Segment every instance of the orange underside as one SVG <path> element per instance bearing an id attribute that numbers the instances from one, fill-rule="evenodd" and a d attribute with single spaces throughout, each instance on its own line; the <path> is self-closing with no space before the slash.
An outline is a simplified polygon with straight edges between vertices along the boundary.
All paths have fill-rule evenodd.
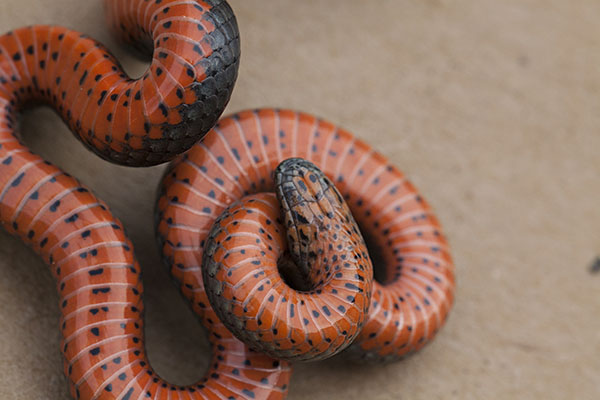
<path id="1" fill-rule="evenodd" d="M 165 129 L 182 123 L 181 109 L 197 100 L 191 85 L 207 78 L 201 61 L 212 53 L 207 35 L 216 30 L 209 3 L 183 1 L 105 0 L 111 24 L 134 40 L 151 32 L 158 41 L 150 71 L 137 81 L 126 77 L 112 56 L 93 40 L 59 27 L 37 26 L 18 30 L 0 37 L 0 220 L 4 228 L 33 247 L 50 266 L 59 290 L 65 367 L 74 398 L 168 399 L 207 398 L 285 398 L 291 373 L 290 364 L 250 350 L 223 325 L 212 308 L 204 288 L 201 265 L 205 240 L 216 218 L 231 204 L 249 194 L 273 190 L 272 172 L 281 161 L 297 156 L 315 163 L 336 185 L 363 231 L 380 251 L 387 281 L 373 284 L 369 313 L 351 350 L 365 358 L 397 358 L 419 349 L 432 339 L 444 322 L 453 303 L 454 269 L 446 242 L 431 209 L 406 178 L 381 155 L 343 129 L 309 115 L 291 111 L 268 109 L 243 112 L 221 120 L 206 138 L 173 163 L 163 181 L 157 205 L 159 238 L 164 256 L 180 288 L 208 331 L 213 348 L 211 367 L 203 381 L 183 388 L 164 382 L 151 370 L 144 350 L 142 285 L 131 243 L 107 207 L 75 179 L 29 151 L 18 139 L 15 127 L 17 113 L 29 100 L 41 100 L 53 105 L 81 140 L 100 154 L 115 161 L 133 163 L 138 156 L 142 165 L 168 157 L 192 145 L 189 137 L 182 138 L 185 145 L 165 136 Z M 299 301 L 314 302 L 309 314 L 298 308 L 292 316 L 289 305 L 282 306 L 281 291 L 275 301 L 251 291 L 236 299 L 262 311 L 266 328 L 248 324 L 247 329 L 284 349 L 301 348 L 303 352 L 325 351 L 361 325 L 360 311 L 369 303 L 368 296 L 349 303 L 347 293 L 329 291 L 320 304 L 312 294 L 297 295 Z M 275 223 L 257 233 L 277 243 L 272 252 L 281 252 L 286 239 L 281 236 L 281 228 Z M 272 195 L 262 195 L 264 214 L 275 221 L 277 212 Z M 237 232 L 255 236 L 263 222 L 242 225 Z M 338 243 L 332 236 L 330 258 L 336 253 Z M 278 308 L 284 310 L 289 320 L 275 318 Z M 322 321 L 332 322 L 334 314 L 343 316 L 334 327 Z M 272 259 L 270 272 L 274 282 L 276 262 Z M 233 292 L 226 291 L 224 298 L 233 302 Z"/>

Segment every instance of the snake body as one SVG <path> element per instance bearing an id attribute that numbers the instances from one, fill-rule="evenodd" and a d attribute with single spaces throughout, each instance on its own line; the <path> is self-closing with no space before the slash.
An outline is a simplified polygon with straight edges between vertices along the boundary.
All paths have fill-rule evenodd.
<path id="1" fill-rule="evenodd" d="M 346 349 L 366 359 L 395 359 L 425 346 L 443 324 L 452 303 L 454 286 L 453 267 L 445 239 L 428 205 L 401 173 L 382 156 L 344 130 L 308 114 L 272 109 L 246 111 L 216 122 L 227 103 L 237 75 L 240 42 L 234 15 L 224 0 L 104 0 L 111 26 L 142 51 L 153 49 L 152 63 L 141 79 L 129 79 L 114 58 L 100 44 L 79 33 L 59 27 L 37 25 L 0 35 L 0 224 L 38 252 L 49 265 L 59 291 L 64 368 L 74 399 L 106 399 L 284 398 L 292 371 L 287 360 L 319 360 Z M 163 179 L 157 204 L 156 227 L 163 256 L 181 290 L 209 332 L 213 358 L 205 378 L 194 384 L 182 387 L 165 382 L 151 369 L 144 349 L 142 287 L 139 266 L 121 224 L 104 204 L 77 180 L 36 155 L 20 142 L 17 127 L 19 111 L 34 101 L 51 105 L 89 149 L 112 162 L 133 166 L 154 165 L 177 157 Z M 361 229 L 380 252 L 385 277 L 373 277 L 371 262 Z M 203 142 L 198 141 L 214 126 Z"/>
<path id="2" fill-rule="evenodd" d="M 361 330 L 370 302 L 372 283 L 372 265 L 363 239 L 346 203 L 333 184 L 314 164 L 300 158 L 289 158 L 280 163 L 273 174 L 278 203 L 273 195 L 268 198 L 244 197 L 241 202 L 230 207 L 216 220 L 204 246 L 203 265 L 203 281 L 208 288 L 207 294 L 221 321 L 246 343 L 274 357 L 292 360 L 315 360 L 330 357 L 347 347 Z M 283 280 L 279 271 L 280 263 L 297 271 L 296 275 L 288 278 L 292 284 L 300 284 L 301 291 L 293 289 Z M 279 203 L 283 209 L 283 221 L 279 221 Z M 285 259 L 287 246 L 290 250 L 290 255 Z"/>
<path id="3" fill-rule="evenodd" d="M 370 308 L 362 329 L 348 352 L 365 359 L 388 360 L 400 358 L 419 349 L 431 340 L 445 321 L 453 301 L 454 268 L 446 241 L 431 208 L 410 182 L 383 156 L 345 130 L 311 115 L 288 110 L 261 109 L 241 112 L 220 120 L 207 137 L 173 162 L 163 181 L 157 206 L 157 229 L 161 248 L 171 272 L 196 312 L 201 312 L 210 302 L 235 335 L 267 353 L 290 359 L 320 358 L 315 352 L 306 355 L 298 349 L 318 349 L 327 354 L 332 342 L 342 337 L 351 340 L 354 331 L 332 328 L 333 322 L 353 309 L 337 286 L 348 284 L 354 289 L 353 281 L 324 288 L 322 283 L 307 290 L 311 301 L 299 306 L 291 297 L 306 295 L 290 291 L 289 285 L 274 276 L 273 265 L 280 250 L 275 245 L 268 255 L 269 237 L 277 236 L 265 221 L 276 219 L 279 212 L 265 206 L 263 212 L 268 218 L 257 223 L 241 224 L 248 215 L 238 209 L 239 219 L 220 217 L 229 206 L 254 193 L 271 192 L 282 185 L 273 178 L 278 165 L 287 159 L 297 157 L 313 162 L 333 182 L 348 205 L 337 208 L 336 220 L 352 219 L 352 214 L 379 257 L 374 266 L 383 272 L 373 284 Z M 347 236 L 329 234 L 327 241 L 321 239 L 322 248 L 331 254 L 319 254 L 319 266 L 314 275 L 300 274 L 299 280 L 309 284 L 319 283 L 328 272 L 345 265 Z M 293 224 L 278 229 L 277 246 L 289 241 L 292 255 L 304 253 L 297 239 L 303 234 L 309 236 L 311 221 L 302 217 Z M 242 256 L 240 240 L 226 240 L 232 236 L 254 238 L 260 242 Z M 308 210 L 305 202 L 299 201 L 306 213 L 327 217 L 328 208 Z M 238 273 L 250 261 L 257 262 L 255 274 Z M 308 258 L 292 257 L 302 272 Z M 204 281 L 202 263 L 209 241 L 211 256 L 205 258 Z M 235 227 L 235 235 L 221 234 L 232 229 L 236 220 L 242 225 Z M 289 206 L 284 206 L 284 216 L 291 215 Z M 227 271 L 236 271 L 238 283 Z M 224 261 L 228 253 L 233 260 Z M 214 267 L 222 263 L 220 272 Z M 302 180 L 310 184 L 310 177 Z"/>
<path id="4" fill-rule="evenodd" d="M 232 11 L 225 1 L 135 1 L 104 0 L 110 23 L 127 41 L 154 44 L 152 64 L 140 79 L 130 79 L 114 58 L 102 45 L 80 33 L 56 26 L 33 26 L 12 31 L 0 37 L 0 101 L 4 140 L 13 139 L 15 115 L 22 106 L 34 101 L 51 105 L 87 147 L 102 157 L 120 164 L 144 166 L 165 162 L 184 151 L 203 136 L 216 122 L 228 101 L 236 78 L 239 59 L 239 35 Z"/>
<path id="5" fill-rule="evenodd" d="M 239 41 L 235 17 L 226 2 L 181 0 L 131 1 L 107 0 L 105 4 L 111 24 L 131 41 L 150 42 L 155 46 L 150 70 L 137 80 L 129 79 L 115 60 L 100 44 L 79 33 L 59 27 L 37 26 L 15 30 L 0 37 L 0 220 L 2 227 L 28 244 L 49 264 L 59 291 L 64 369 L 74 399 L 110 399 L 281 398 L 285 396 L 290 373 L 289 365 L 250 350 L 222 327 L 211 325 L 212 360 L 206 376 L 197 383 L 183 387 L 164 382 L 150 367 L 144 347 L 142 286 L 139 267 L 122 226 L 104 204 L 74 178 L 31 152 L 18 138 L 17 117 L 22 108 L 33 102 L 47 103 L 54 108 L 82 141 L 97 154 L 116 163 L 139 166 L 160 163 L 187 149 L 213 126 L 228 101 L 236 76 L 239 57 Z"/>

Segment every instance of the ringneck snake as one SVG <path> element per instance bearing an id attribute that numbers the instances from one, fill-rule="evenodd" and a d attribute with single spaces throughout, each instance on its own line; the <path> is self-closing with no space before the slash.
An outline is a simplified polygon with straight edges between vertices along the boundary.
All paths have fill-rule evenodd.
<path id="1" fill-rule="evenodd" d="M 135 80 L 128 78 L 114 58 L 101 45 L 79 33 L 58 27 L 38 26 L 16 30 L 0 37 L 0 215 L 2 226 L 31 246 L 49 264 L 59 291 L 65 372 L 74 398 L 284 398 L 292 371 L 287 361 L 327 358 L 350 345 L 346 352 L 367 359 L 396 359 L 425 346 L 442 325 L 451 306 L 454 286 L 453 267 L 445 239 L 428 205 L 405 178 L 379 154 L 347 132 L 308 114 L 268 109 L 243 112 L 216 122 L 226 105 L 238 72 L 239 39 L 234 15 L 225 1 L 104 1 L 110 24 L 128 41 L 146 52 L 154 46 L 152 63 L 147 73 Z M 21 109 L 33 101 L 51 105 L 87 147 L 103 158 L 125 165 L 146 166 L 167 161 L 191 147 L 170 166 L 161 186 L 156 221 L 159 244 L 172 274 L 208 332 L 212 347 L 211 367 L 201 381 L 183 388 L 161 380 L 149 365 L 143 343 L 143 307 L 140 268 L 122 226 L 104 204 L 74 178 L 29 151 L 18 139 L 16 119 Z M 371 262 L 353 216 L 382 256 L 385 279 L 372 282 Z M 299 160 L 275 174 L 278 165 L 295 156 L 312 162 L 325 173 Z M 296 277 L 285 280 L 277 272 L 285 268 Z M 325 218 L 317 229 L 309 218 Z M 308 172 L 289 177 L 293 169 Z M 288 204 L 281 215 L 279 202 Z M 286 184 L 295 190 L 284 195 Z M 277 187 L 279 201 L 270 193 Z M 198 141 L 214 126 L 203 142 Z"/>

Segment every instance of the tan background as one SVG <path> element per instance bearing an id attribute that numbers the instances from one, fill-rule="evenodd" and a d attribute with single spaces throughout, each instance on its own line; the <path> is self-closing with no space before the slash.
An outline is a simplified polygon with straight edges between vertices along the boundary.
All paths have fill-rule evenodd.
<path id="1" fill-rule="evenodd" d="M 386 366 L 350 366 L 336 360 L 296 367 L 289 399 L 450 399 L 567 398 L 594 399 L 600 397 L 600 274 L 590 274 L 590 264 L 600 252 L 600 56 L 599 1 L 550 1 L 461 1 L 429 0 L 411 1 L 297 1 L 231 0 L 241 28 L 243 56 L 238 83 L 228 111 L 265 106 L 289 107 L 316 113 L 351 130 L 374 145 L 405 171 L 436 209 L 450 239 L 457 267 L 458 287 L 455 310 L 437 340 L 420 354 L 400 363 Z M 152 364 L 163 377 L 183 385 L 201 377 L 209 358 L 204 335 L 159 262 L 152 226 L 154 193 L 163 167 L 136 169 L 113 166 L 94 157 L 70 136 L 61 121 L 46 108 L 28 112 L 22 124 L 25 139 L 35 150 L 77 176 L 107 202 L 128 228 L 145 273 L 147 309 L 147 341 Z M 1 231 L 0 240 L 0 399 L 67 399 L 67 389 L 59 349 L 58 310 L 54 284 L 44 264 L 20 242 Z M 110 37 L 104 26 L 99 0 L 0 0 L 0 30 L 38 23 L 60 24 L 89 33 L 112 49 L 130 74 L 138 75 L 146 68 Z"/>

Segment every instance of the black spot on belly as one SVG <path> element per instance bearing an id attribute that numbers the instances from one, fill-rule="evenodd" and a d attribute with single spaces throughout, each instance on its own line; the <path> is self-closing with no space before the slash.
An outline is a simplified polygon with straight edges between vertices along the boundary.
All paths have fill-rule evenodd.
<path id="1" fill-rule="evenodd" d="M 23 171 L 12 183 L 13 188 L 14 187 L 18 186 L 21 182 L 25 174 Z"/>
<path id="2" fill-rule="evenodd" d="M 124 397 L 122 397 L 122 400 L 128 400 L 132 397 L 130 396 L 134 393 L 134 389 L 133 387 L 129 389 L 127 393 L 126 393 Z"/>
<path id="3" fill-rule="evenodd" d="M 98 268 L 89 271 L 89 275 L 94 276 L 99 275 L 103 273 L 103 268 Z"/>

